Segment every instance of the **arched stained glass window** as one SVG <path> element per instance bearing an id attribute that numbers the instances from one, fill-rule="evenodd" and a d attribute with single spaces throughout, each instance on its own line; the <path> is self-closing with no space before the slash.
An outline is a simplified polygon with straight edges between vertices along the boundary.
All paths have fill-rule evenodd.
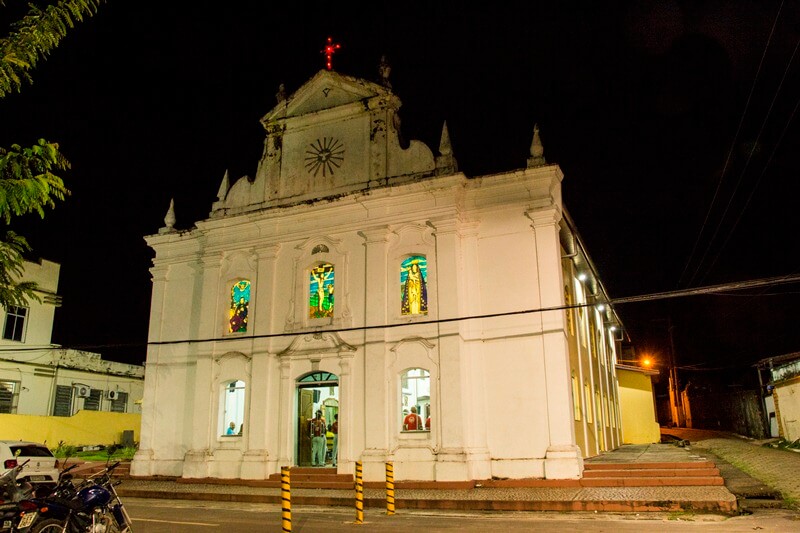
<path id="1" fill-rule="evenodd" d="M 327 263 L 323 263 L 311 269 L 310 273 L 309 306 L 309 318 L 321 318 L 332 317 L 334 312 L 334 265 Z"/>
<path id="2" fill-rule="evenodd" d="M 241 280 L 233 285 L 231 289 L 231 300 L 229 316 L 229 332 L 243 332 L 247 331 L 247 326 L 250 297 L 250 291 L 251 285 L 249 280 Z"/>
<path id="3" fill-rule="evenodd" d="M 425 256 L 416 255 L 407 258 L 401 264 L 400 274 L 401 296 L 401 313 L 404 315 L 410 315 L 427 314 L 428 309 L 427 296 L 427 260 Z"/>

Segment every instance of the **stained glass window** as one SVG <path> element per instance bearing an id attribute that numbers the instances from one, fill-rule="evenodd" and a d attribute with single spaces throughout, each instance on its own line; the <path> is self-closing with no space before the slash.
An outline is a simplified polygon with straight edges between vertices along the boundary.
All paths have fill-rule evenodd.
<path id="1" fill-rule="evenodd" d="M 426 256 L 410 256 L 402 262 L 400 272 L 401 298 L 401 314 L 408 315 L 427 314 L 428 309 L 427 296 L 427 261 Z"/>
<path id="2" fill-rule="evenodd" d="M 309 318 L 324 318 L 333 316 L 334 308 L 334 265 L 327 263 L 323 263 L 311 269 L 310 274 L 309 307 Z"/>
<path id="3" fill-rule="evenodd" d="M 251 284 L 249 280 L 241 280 L 233 285 L 231 289 L 231 299 L 229 323 L 229 332 L 243 332 L 247 331 L 247 326 Z"/>

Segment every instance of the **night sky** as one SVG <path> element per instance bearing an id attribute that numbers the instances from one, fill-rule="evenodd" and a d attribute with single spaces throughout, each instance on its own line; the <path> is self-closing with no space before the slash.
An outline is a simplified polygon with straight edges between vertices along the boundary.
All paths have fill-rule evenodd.
<path id="1" fill-rule="evenodd" d="M 321 50 L 328 35 L 343 46 L 334 59 L 334 71 L 376 81 L 379 58 L 385 53 L 392 67 L 391 82 L 401 101 L 402 133 L 437 150 L 443 120 L 447 122 L 456 158 L 467 177 L 503 172 L 525 167 L 535 122 L 540 126 L 547 161 L 562 167 L 564 201 L 612 299 L 798 273 L 796 198 L 800 133 L 795 112 L 800 92 L 800 57 L 793 56 L 800 38 L 800 1 L 608 2 L 527 2 L 469 7 L 448 1 L 352 8 L 343 3 L 222 2 L 209 5 L 111 0 L 92 18 L 79 25 L 33 73 L 35 83 L 0 101 L 0 145 L 31 144 L 39 137 L 58 142 L 74 167 L 64 177 L 73 194 L 41 221 L 34 215 L 14 220 L 11 227 L 29 238 L 36 256 L 62 263 L 60 291 L 65 300 L 57 314 L 53 342 L 102 353 L 106 359 L 143 363 L 149 315 L 151 252 L 142 239 L 160 228 L 171 197 L 175 200 L 179 230 L 207 217 L 226 168 L 233 178 L 254 174 L 265 136 L 258 120 L 272 108 L 280 82 L 291 94 L 325 65 Z M 796 283 L 757 289 L 621 305 L 615 308 L 636 348 L 665 363 L 670 348 L 669 325 L 683 379 L 754 373 L 749 366 L 759 359 L 800 350 Z M 5 29 L 13 8 L 0 9 Z"/>

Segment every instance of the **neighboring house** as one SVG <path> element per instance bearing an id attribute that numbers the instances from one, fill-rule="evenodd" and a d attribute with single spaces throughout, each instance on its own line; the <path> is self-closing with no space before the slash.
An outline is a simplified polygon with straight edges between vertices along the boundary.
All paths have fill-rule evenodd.
<path id="1" fill-rule="evenodd" d="M 100 354 L 64 348 L 51 343 L 55 307 L 60 306 L 61 299 L 57 294 L 60 265 L 43 259 L 39 263 L 25 261 L 24 279 L 38 283 L 41 302 L 31 301 L 27 307 L 0 308 L 3 329 L 0 341 L 0 414 L 71 416 L 81 409 L 87 410 L 135 413 L 140 412 L 140 406 L 135 403 L 142 398 L 144 367 L 102 360 Z"/>
<path id="2" fill-rule="evenodd" d="M 616 366 L 619 389 L 620 404 L 623 444 L 634 444 L 657 443 L 661 441 L 660 427 L 656 412 L 656 405 L 653 386 L 652 377 L 659 375 L 659 371 L 632 365 L 618 364 Z"/>
<path id="3" fill-rule="evenodd" d="M 226 172 L 209 218 L 184 231 L 176 229 L 174 204 L 170 204 L 163 229 L 145 239 L 154 251 L 152 299 L 140 446 L 132 466 L 133 475 L 265 479 L 285 465 L 311 465 L 321 460 L 311 454 L 322 441 L 311 422 L 318 410 L 328 424 L 338 415 L 338 469 L 349 473 L 360 460 L 365 481 L 383 480 L 386 461 L 393 461 L 395 479 L 452 481 L 493 478 L 579 478 L 585 458 L 622 444 L 616 371 L 617 319 L 578 234 L 562 203 L 560 167 L 546 163 L 536 127 L 526 168 L 471 179 L 458 171 L 447 128 L 443 128 L 437 157 L 420 141 L 403 142 L 397 113 L 401 103 L 386 83 L 375 83 L 322 70 L 289 97 L 279 96 L 278 105 L 261 120 L 267 134 L 256 176 L 231 183 Z"/>
<path id="4" fill-rule="evenodd" d="M 800 352 L 794 352 L 785 355 L 762 359 L 755 365 L 758 371 L 760 383 L 764 384 L 766 376 L 766 383 L 762 390 L 769 431 L 770 436 L 783 438 L 788 441 L 795 441 L 800 439 Z"/>

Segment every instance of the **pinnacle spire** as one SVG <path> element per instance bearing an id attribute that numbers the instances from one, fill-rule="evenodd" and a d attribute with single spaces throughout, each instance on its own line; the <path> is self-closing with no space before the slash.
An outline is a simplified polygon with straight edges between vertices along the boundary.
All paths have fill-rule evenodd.
<path id="1" fill-rule="evenodd" d="M 439 151 L 440 155 L 436 157 L 436 174 L 452 174 L 458 172 L 458 165 L 453 153 L 449 132 L 446 121 L 444 121 L 440 140 Z"/>
<path id="2" fill-rule="evenodd" d="M 528 159 L 527 166 L 529 169 L 547 164 L 543 154 L 544 154 L 544 149 L 540 137 L 538 124 L 535 123 L 532 143 L 530 149 L 530 155 Z"/>
<path id="3" fill-rule="evenodd" d="M 174 225 L 176 222 L 174 203 L 174 198 L 171 197 L 169 207 L 165 216 L 164 219 L 165 226 L 159 229 L 160 234 L 176 232 Z"/>
<path id="4" fill-rule="evenodd" d="M 218 190 L 217 195 L 219 201 L 224 201 L 230 188 L 229 173 L 228 169 L 226 169 L 225 173 L 222 179 L 220 186 Z"/>

